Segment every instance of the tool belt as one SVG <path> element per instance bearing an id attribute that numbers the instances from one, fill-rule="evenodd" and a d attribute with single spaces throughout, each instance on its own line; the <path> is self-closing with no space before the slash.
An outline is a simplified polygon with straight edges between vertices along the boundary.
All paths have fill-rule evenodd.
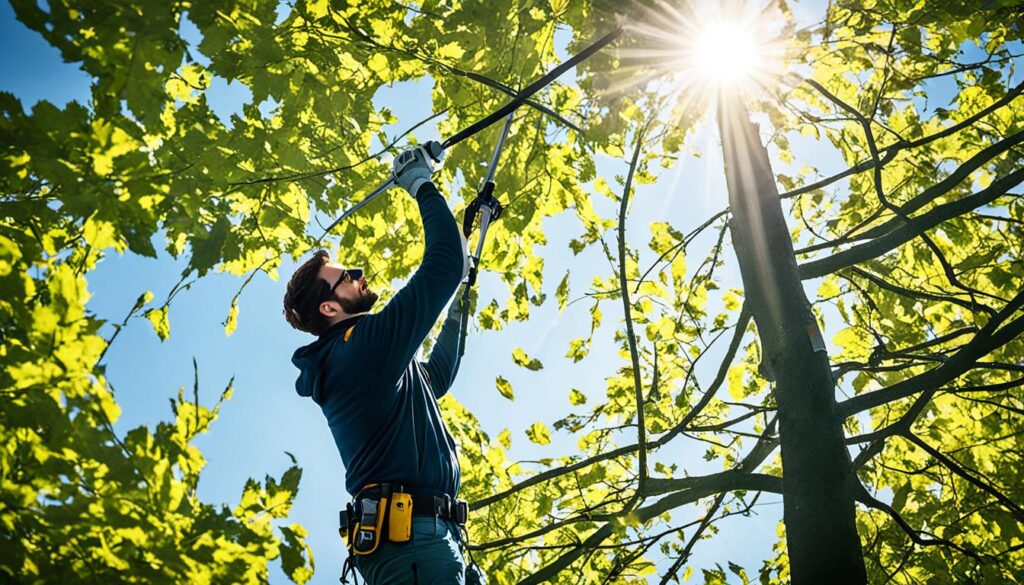
<path id="1" fill-rule="evenodd" d="M 395 484 L 384 483 L 368 485 L 357 492 L 353 500 L 340 513 L 340 534 L 344 538 L 350 555 L 368 555 L 374 553 L 385 537 L 391 542 L 402 543 L 411 540 L 412 517 L 416 515 L 433 517 L 453 522 L 461 527 L 465 525 L 468 515 L 468 503 L 464 500 L 453 499 L 449 496 L 418 493 L 410 493 L 416 488 Z"/>

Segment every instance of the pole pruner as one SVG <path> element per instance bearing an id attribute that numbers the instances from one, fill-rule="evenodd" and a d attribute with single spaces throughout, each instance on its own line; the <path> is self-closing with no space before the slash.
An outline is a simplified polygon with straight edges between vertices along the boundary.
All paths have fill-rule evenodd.
<path id="1" fill-rule="evenodd" d="M 618 37 L 622 33 L 622 28 L 616 28 L 595 41 L 578 53 L 556 67 L 517 93 L 514 98 L 493 112 L 440 143 L 437 153 L 431 152 L 431 157 L 439 162 L 441 153 L 492 125 L 501 119 L 506 117 L 506 125 L 492 161 L 489 177 L 493 178 L 494 164 L 501 149 L 511 121 L 511 115 L 533 95 L 559 77 L 568 70 L 585 60 Z M 396 183 L 392 176 L 356 204 L 347 210 L 326 228 L 317 243 L 325 237 L 333 228 L 385 192 Z M 500 214 L 500 206 L 489 206 L 493 210 L 487 220 L 488 223 Z M 482 223 L 482 227 L 485 231 L 487 223 Z M 488 188 L 485 183 L 481 190 Z"/>
<path id="2" fill-rule="evenodd" d="M 467 290 L 475 284 L 479 265 L 488 230 L 492 222 L 500 217 L 503 210 L 502 206 L 494 194 L 495 186 L 494 177 L 497 165 L 511 126 L 515 112 L 513 110 L 506 118 L 489 165 L 486 178 L 482 181 L 476 197 L 467 207 L 463 220 L 463 234 L 468 240 L 470 236 L 478 215 L 480 216 L 480 231 L 474 252 L 470 257 L 470 267 L 466 282 Z"/>

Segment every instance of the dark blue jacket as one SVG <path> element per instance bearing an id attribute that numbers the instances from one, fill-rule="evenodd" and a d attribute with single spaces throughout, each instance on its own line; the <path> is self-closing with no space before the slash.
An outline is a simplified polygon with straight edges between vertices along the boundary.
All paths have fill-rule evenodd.
<path id="1" fill-rule="evenodd" d="M 346 470 L 346 490 L 352 495 L 368 483 L 395 482 L 458 496 L 460 473 L 455 444 L 442 419 L 437 400 L 447 392 L 455 377 L 461 355 L 462 331 L 457 312 L 450 312 L 428 362 L 414 360 L 415 354 L 461 281 L 465 258 L 455 218 L 433 184 L 428 183 L 419 188 L 417 199 L 425 231 L 425 250 L 422 264 L 409 281 L 379 313 L 354 317 L 336 324 L 311 344 L 296 350 L 291 361 L 301 371 L 295 385 L 300 396 L 310 396 L 323 409 Z"/>

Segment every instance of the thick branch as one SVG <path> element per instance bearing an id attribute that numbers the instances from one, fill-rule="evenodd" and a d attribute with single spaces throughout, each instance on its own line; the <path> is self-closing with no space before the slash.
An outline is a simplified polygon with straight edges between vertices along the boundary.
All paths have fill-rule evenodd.
<path id="1" fill-rule="evenodd" d="M 982 311 L 990 315 L 996 314 L 993 308 L 971 300 L 967 300 L 951 295 L 942 295 L 935 293 L 907 288 L 890 282 L 857 266 L 852 266 L 850 270 L 881 288 L 888 291 L 905 297 L 930 300 L 940 302 L 948 302 L 965 308 L 972 312 Z"/>
<path id="2" fill-rule="evenodd" d="M 924 190 L 899 207 L 900 212 L 907 214 L 913 213 L 948 192 L 954 187 L 967 178 L 975 171 L 986 164 L 992 159 L 1024 141 L 1024 130 L 993 144 L 982 150 L 966 161 L 947 177 Z M 882 235 L 905 223 L 901 217 L 896 217 L 883 224 L 874 227 L 857 236 L 856 239 L 871 239 Z"/>
<path id="3" fill-rule="evenodd" d="M 653 504 L 638 509 L 635 514 L 641 523 L 662 513 L 696 501 L 702 498 L 725 491 L 745 490 L 750 491 L 763 491 L 782 494 L 782 478 L 773 475 L 740 472 L 732 470 L 699 478 L 683 478 L 676 480 L 650 480 L 651 492 L 665 492 L 670 482 L 686 482 L 686 480 L 698 480 L 688 483 L 691 487 L 671 493 Z M 654 486 L 655 481 L 659 481 L 658 487 Z"/>
<path id="4" fill-rule="evenodd" d="M 883 147 L 880 151 L 882 165 L 886 164 L 890 161 L 901 151 L 915 148 L 951 135 L 965 128 L 970 127 L 978 120 L 999 109 L 1016 99 L 1024 90 L 1024 81 L 1008 91 L 1006 95 L 989 106 L 960 122 L 943 130 L 916 140 Z M 852 175 L 872 169 L 875 164 L 873 160 L 867 159 L 837 174 L 808 185 L 781 194 L 780 198 L 789 198 L 820 189 Z"/>
<path id="5" fill-rule="evenodd" d="M 641 522 L 645 522 L 665 512 L 719 493 L 738 490 L 755 491 L 764 491 L 782 494 L 782 478 L 763 474 L 754 474 L 731 471 L 709 476 L 707 481 L 701 482 L 700 486 L 670 494 L 653 504 L 636 510 L 633 515 Z M 575 549 L 565 554 L 535 573 L 520 581 L 518 585 L 528 585 L 540 583 L 551 579 L 586 552 L 597 546 L 611 535 L 614 529 L 613 522 L 607 522 L 599 528 Z"/>
<path id="6" fill-rule="evenodd" d="M 637 498 L 643 490 L 648 475 L 647 458 L 646 431 L 643 392 L 640 371 L 640 363 L 636 337 L 634 332 L 626 270 L 627 256 L 625 227 L 627 210 L 632 188 L 632 183 L 640 154 L 646 127 L 637 131 L 634 150 L 625 183 L 619 211 L 618 235 L 619 277 L 620 294 L 622 299 L 628 346 L 630 352 L 634 385 L 635 400 L 637 411 L 637 439 L 639 478 L 637 492 Z"/>
<path id="7" fill-rule="evenodd" d="M 1024 291 L 1022 291 L 982 328 L 974 338 L 942 365 L 883 389 L 856 396 L 838 404 L 839 416 L 847 417 L 864 410 L 907 397 L 922 391 L 939 387 L 955 379 L 973 367 L 980 358 L 1010 342 L 1024 332 L 1024 317 L 1019 317 L 997 331 L 997 327 L 1024 305 Z"/>
<path id="8" fill-rule="evenodd" d="M 839 270 L 882 255 L 890 251 L 933 228 L 945 221 L 990 203 L 1024 180 L 1024 167 L 992 183 L 989 187 L 971 195 L 936 207 L 883 235 L 866 243 L 858 245 L 825 258 L 805 263 L 800 265 L 800 275 L 803 280 L 824 276 Z"/>
<path id="9" fill-rule="evenodd" d="M 575 548 L 521 581 L 517 585 L 535 585 L 553 579 L 557 574 L 584 554 L 594 549 L 612 534 L 614 528 L 612 523 L 606 523 L 588 537 L 585 541 Z"/>
<path id="10" fill-rule="evenodd" d="M 888 200 L 884 192 L 882 181 L 882 170 L 884 165 L 879 154 L 871 126 L 872 121 L 863 115 L 860 111 L 843 101 L 812 79 L 808 79 L 806 82 L 835 104 L 855 117 L 862 127 L 871 156 L 873 175 L 873 183 L 877 197 L 882 205 L 893 210 L 893 206 Z M 895 28 L 890 39 L 890 44 L 895 35 Z M 889 55 L 887 52 L 887 64 Z"/>
<path id="11" fill-rule="evenodd" d="M 978 554 L 962 547 L 946 539 L 940 538 L 923 538 L 919 532 L 913 529 L 905 519 L 893 508 L 889 505 L 875 498 L 858 482 L 859 489 L 858 500 L 868 506 L 882 511 L 891 517 L 915 544 L 923 546 L 941 545 L 949 547 L 974 558 L 979 559 Z"/>
<path id="12" fill-rule="evenodd" d="M 901 435 L 925 451 L 948 469 L 978 488 L 994 497 L 1014 515 L 1019 522 L 1024 522 L 1024 510 L 994 486 L 970 473 L 960 464 L 928 444 L 914 434 L 908 432 Z"/>
<path id="13" fill-rule="evenodd" d="M 679 423 L 655 441 L 649 444 L 649 448 L 658 448 L 667 443 L 686 428 L 711 400 L 726 378 L 729 366 L 734 358 L 751 317 L 744 304 L 729 347 L 721 363 L 718 374 L 699 402 L 683 418 Z M 597 463 L 633 453 L 638 450 L 638 445 L 633 444 L 596 455 L 569 465 L 545 471 L 526 479 L 504 491 L 471 503 L 469 507 L 473 510 L 482 508 L 532 486 L 584 468 Z"/>
<path id="14" fill-rule="evenodd" d="M 611 527 L 623 516 L 628 514 L 644 522 L 672 508 L 691 503 L 708 496 L 738 490 L 769 491 L 781 493 L 781 477 L 750 473 L 778 446 L 778 440 L 774 436 L 777 422 L 774 418 L 767 426 L 759 441 L 747 456 L 733 469 L 720 473 L 702 477 L 682 478 L 678 480 L 648 480 L 648 487 L 639 496 L 643 498 L 675 489 L 681 490 L 650 506 L 635 510 L 630 507 L 613 514 L 593 515 L 578 520 L 607 522 L 588 538 L 587 543 L 594 539 L 593 546 L 597 546 L 611 534 Z M 578 549 L 566 554 L 544 568 L 543 573 L 550 578 L 579 558 Z M 680 482 L 670 486 L 662 482 L 659 488 L 651 488 L 655 481 Z M 519 583 L 538 583 L 532 576 Z M 542 533 L 550 531 L 542 528 L 534 533 Z M 563 524 L 577 521 L 568 519 Z"/>

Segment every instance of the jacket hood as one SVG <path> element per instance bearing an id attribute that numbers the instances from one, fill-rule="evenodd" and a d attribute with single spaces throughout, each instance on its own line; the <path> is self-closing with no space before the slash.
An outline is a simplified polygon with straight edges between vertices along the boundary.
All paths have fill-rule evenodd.
<path id="1" fill-rule="evenodd" d="M 290 360 L 301 371 L 296 381 L 296 391 L 300 396 L 311 397 L 319 404 L 322 393 L 323 376 L 325 365 L 334 346 L 342 337 L 343 333 L 356 323 L 360 315 L 335 324 L 328 329 L 313 342 L 297 349 Z"/>

